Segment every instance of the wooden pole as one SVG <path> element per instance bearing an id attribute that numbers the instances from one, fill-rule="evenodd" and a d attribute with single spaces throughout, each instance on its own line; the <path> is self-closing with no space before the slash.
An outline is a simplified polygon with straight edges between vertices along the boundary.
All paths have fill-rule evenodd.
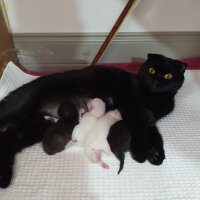
<path id="1" fill-rule="evenodd" d="M 97 65 L 99 61 L 103 55 L 113 39 L 121 26 L 132 9 L 137 1 L 138 0 L 129 0 L 125 7 L 121 13 L 119 17 L 114 25 L 111 30 L 104 42 L 100 48 L 98 52 L 93 60 L 91 64 L 93 66 Z"/>
<path id="2" fill-rule="evenodd" d="M 0 2 L 0 78 L 6 66 L 9 61 L 13 61 L 17 66 L 19 66 L 18 59 L 16 53 L 15 48 L 13 44 L 12 38 L 8 29 L 4 15 L 3 9 L 2 2 Z"/>

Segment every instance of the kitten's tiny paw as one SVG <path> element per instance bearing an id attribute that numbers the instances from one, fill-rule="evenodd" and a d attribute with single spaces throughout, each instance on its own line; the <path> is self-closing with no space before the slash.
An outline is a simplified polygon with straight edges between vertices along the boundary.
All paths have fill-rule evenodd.
<path id="1" fill-rule="evenodd" d="M 145 154 L 141 152 L 136 152 L 138 153 L 131 153 L 132 158 L 136 161 L 140 163 L 142 163 L 146 161 L 146 155 Z"/>
<path id="2" fill-rule="evenodd" d="M 154 146 L 148 153 L 148 158 L 147 158 L 150 163 L 154 165 L 158 165 L 162 164 L 162 163 L 165 158 L 164 150 L 160 148 L 161 149 L 156 149 Z"/>
<path id="3" fill-rule="evenodd" d="M 71 147 L 71 146 L 78 141 L 74 140 L 76 141 L 71 140 L 66 144 L 65 148 Z"/>
<path id="4" fill-rule="evenodd" d="M 101 164 L 102 168 L 107 169 L 109 169 L 109 165 L 105 164 L 107 163 L 102 162 Z"/>

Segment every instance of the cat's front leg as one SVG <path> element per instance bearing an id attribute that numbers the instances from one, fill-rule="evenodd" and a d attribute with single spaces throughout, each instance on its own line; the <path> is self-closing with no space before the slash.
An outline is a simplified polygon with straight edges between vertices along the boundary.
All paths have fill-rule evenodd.
<path id="1" fill-rule="evenodd" d="M 163 142 L 162 137 L 158 130 L 158 128 L 154 125 L 148 129 L 148 140 L 150 145 L 147 153 L 147 157 L 148 161 L 152 164 L 157 165 L 163 164 L 162 163 L 165 158 L 165 154 L 163 146 Z"/>
<path id="2" fill-rule="evenodd" d="M 147 159 L 150 163 L 154 165 L 158 165 L 162 164 L 162 163 L 165 158 L 165 154 L 163 146 L 163 141 L 161 136 L 156 126 L 154 125 L 155 126 L 150 126 L 146 129 L 145 133 L 136 134 L 132 135 L 130 148 L 131 150 L 131 154 L 134 160 L 135 160 L 141 163 L 145 161 Z"/>
<path id="3" fill-rule="evenodd" d="M 137 131 L 134 131 L 134 134 L 132 134 L 130 145 L 130 152 L 133 159 L 140 163 L 142 163 L 146 161 L 147 157 L 147 153 L 149 148 L 148 146 L 149 146 L 146 134 L 144 133 L 137 133 Z"/>
<path id="4" fill-rule="evenodd" d="M 119 109 L 122 115 L 122 117 L 128 128 L 131 132 L 130 152 L 134 160 L 135 160 L 140 163 L 142 163 L 146 161 L 147 157 L 147 153 L 150 145 L 148 139 L 147 135 L 147 131 L 148 127 L 152 127 L 153 119 L 152 115 L 150 120 L 149 117 L 149 113 L 146 108 L 145 108 L 140 104 L 138 102 L 132 103 L 129 98 L 129 101 L 121 107 Z"/>

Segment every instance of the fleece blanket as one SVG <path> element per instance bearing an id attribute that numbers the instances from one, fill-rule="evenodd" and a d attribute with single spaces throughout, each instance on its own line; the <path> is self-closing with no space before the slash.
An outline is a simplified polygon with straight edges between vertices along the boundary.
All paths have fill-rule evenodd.
<path id="1" fill-rule="evenodd" d="M 154 166 L 147 162 L 141 164 L 134 161 L 131 157 L 129 153 L 126 153 L 125 163 L 123 171 L 118 176 L 119 161 L 115 158 L 104 158 L 111 167 L 107 170 L 102 168 L 98 165 L 89 162 L 81 150 L 66 150 L 63 152 L 52 156 L 46 155 L 43 151 L 40 143 L 25 149 L 17 155 L 14 170 L 14 178 L 10 187 L 6 189 L 0 189 L 0 200 L 62 200 L 66 199 L 73 200 L 168 200 L 176 199 L 181 200 L 200 200 L 200 99 L 200 70 L 186 70 L 184 83 L 176 97 L 175 111 L 158 122 L 158 126 L 164 140 L 164 145 L 166 158 L 161 166 Z M 38 77 L 20 71 L 13 63 L 9 63 L 0 81 L 0 95 L 1 99 L 12 90 L 19 86 Z"/>

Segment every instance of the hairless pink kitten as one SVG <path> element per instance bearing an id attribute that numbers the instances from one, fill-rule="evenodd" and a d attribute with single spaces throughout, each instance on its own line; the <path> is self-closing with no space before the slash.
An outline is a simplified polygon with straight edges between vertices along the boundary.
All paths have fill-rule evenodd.
<path id="1" fill-rule="evenodd" d="M 110 148 L 110 146 L 107 140 L 108 134 L 110 129 L 113 124 L 122 119 L 121 116 L 120 112 L 116 109 L 117 110 L 110 111 L 98 119 L 95 125 L 92 130 L 91 130 L 87 136 L 87 140 L 85 142 L 84 149 L 86 154 L 92 162 L 94 162 L 98 163 L 104 168 L 108 169 L 109 167 L 106 163 L 102 161 L 102 153 L 104 153 L 108 156 L 114 156 Z"/>
<path id="2" fill-rule="evenodd" d="M 103 116 L 105 112 L 105 104 L 101 99 L 97 98 L 93 99 L 92 99 L 87 102 L 87 105 L 89 112 L 83 114 L 78 125 L 76 126 L 75 127 L 72 133 L 72 141 L 77 141 L 81 147 L 85 142 L 86 138 L 89 133 L 93 128 L 95 126 L 98 119 L 99 118 Z"/>

